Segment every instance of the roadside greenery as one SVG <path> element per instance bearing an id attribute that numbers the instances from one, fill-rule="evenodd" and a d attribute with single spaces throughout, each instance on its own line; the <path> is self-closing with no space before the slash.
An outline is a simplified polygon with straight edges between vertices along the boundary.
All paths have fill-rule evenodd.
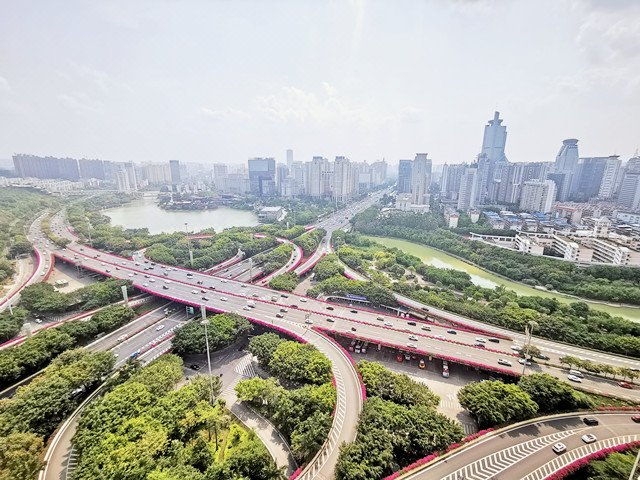
<path id="1" fill-rule="evenodd" d="M 439 402 L 439 397 L 432 393 L 427 386 L 413 381 L 403 374 L 395 374 L 379 364 L 373 362 L 361 361 L 359 365 L 367 391 L 368 397 L 359 421 L 356 440 L 341 447 L 336 469 L 336 480 L 365 480 L 380 479 L 423 457 L 461 440 L 463 436 L 463 430 L 460 424 L 435 411 L 435 407 Z"/>
<path id="2" fill-rule="evenodd" d="M 636 448 L 628 451 L 611 453 L 602 460 L 593 460 L 585 467 L 567 476 L 565 480 L 628 480 L 630 475 L 638 452 Z"/>
<path id="3" fill-rule="evenodd" d="M 314 276 L 314 280 L 318 281 L 322 281 L 337 275 L 342 275 L 344 271 L 344 267 L 340 263 L 336 254 L 328 254 L 320 259 L 313 269 Z"/>
<path id="4" fill-rule="evenodd" d="M 55 208 L 59 203 L 59 199 L 30 188 L 21 188 L 5 187 L 0 189 L 0 285 L 8 280 L 14 273 L 14 269 L 11 259 L 19 255 L 31 253 L 32 249 L 31 244 L 26 237 L 26 229 L 39 213 L 48 208 Z"/>
<path id="5" fill-rule="evenodd" d="M 230 313 L 215 315 L 207 318 L 208 324 L 208 336 L 210 349 L 214 351 L 222 348 L 230 344 L 241 335 L 251 332 L 253 327 L 249 321 L 237 314 Z M 206 352 L 205 328 L 200 318 L 189 321 L 181 328 L 177 330 L 172 342 L 174 352 L 180 355 Z"/>
<path id="6" fill-rule="evenodd" d="M 318 247 L 324 236 L 326 232 L 324 229 L 314 229 L 298 237 L 294 241 L 294 243 L 301 247 L 303 251 L 305 257 L 312 255 Z"/>
<path id="7" fill-rule="evenodd" d="M 614 378 L 618 376 L 623 377 L 621 378 L 633 380 L 640 376 L 640 372 L 628 368 L 618 367 L 602 363 L 595 363 L 572 356 L 566 355 L 559 359 L 560 363 L 569 367 L 570 368 L 575 368 L 595 374 L 600 374 L 605 376 L 610 375 Z"/>
<path id="8" fill-rule="evenodd" d="M 603 265 L 583 267 L 570 262 L 528 255 L 479 242 L 466 239 L 440 227 L 442 223 L 432 215 L 424 215 L 402 212 L 380 217 L 378 207 L 373 207 L 358 215 L 352 220 L 355 230 L 367 234 L 400 238 L 437 248 L 464 259 L 505 277 L 531 285 L 537 285 L 582 297 L 592 299 L 640 305 L 640 269 Z"/>
<path id="9" fill-rule="evenodd" d="M 521 378 L 517 384 L 504 383 L 500 381 L 490 381 L 474 382 L 467 385 L 458 392 L 458 399 L 460 403 L 477 421 L 480 428 L 492 427 L 531 418 L 538 414 L 549 414 L 585 408 L 594 408 L 594 403 L 589 396 L 574 389 L 566 383 L 548 374 L 532 374 Z"/>
<path id="10" fill-rule="evenodd" d="M 95 479 L 98 471 L 101 478 L 151 479 L 156 480 L 225 480 L 229 479 L 274 480 L 279 478 L 279 472 L 267 451 L 252 432 L 247 432 L 234 420 L 221 400 L 209 405 L 209 378 L 199 375 L 179 389 L 174 388 L 182 376 L 182 360 L 175 355 L 165 355 L 139 371 L 89 406 L 81 418 L 74 442 L 79 454 L 79 462 L 73 476 L 74 480 Z M 214 394 L 218 395 L 221 388 L 220 379 L 214 378 Z"/>
<path id="11" fill-rule="evenodd" d="M 39 376 L 30 383 L 17 391 L 12 398 L 0 400 L 0 479 L 33 480 L 42 463 L 41 458 L 45 440 L 54 430 L 78 405 L 89 391 L 99 384 L 112 368 L 115 360 L 112 354 L 108 352 L 91 353 L 84 350 L 71 350 L 62 354 Z"/>
<path id="12" fill-rule="evenodd" d="M 20 331 L 29 313 L 26 309 L 19 307 L 15 307 L 12 314 L 8 309 L 0 313 L 0 343 L 4 342 L 16 336 Z"/>
<path id="13" fill-rule="evenodd" d="M 17 381 L 39 370 L 64 352 L 94 337 L 98 334 L 111 331 L 131 321 L 135 315 L 132 309 L 124 305 L 108 306 L 93 315 L 89 321 L 78 320 L 70 321 L 58 327 L 45 330 L 27 339 L 23 343 L 0 351 L 0 390 Z"/>
<path id="14" fill-rule="evenodd" d="M 372 281 L 367 281 L 351 280 L 341 275 L 334 275 L 334 276 L 320 282 L 307 291 L 307 296 L 314 297 L 320 296 L 321 294 L 343 296 L 350 294 L 366 297 L 368 301 L 377 306 L 396 306 L 397 302 L 394 297 L 393 293 L 390 289 Z"/>
<path id="15" fill-rule="evenodd" d="M 247 402 L 272 421 L 290 444 L 295 458 L 300 463 L 310 460 L 325 441 L 331 425 L 331 414 L 335 405 L 336 397 L 335 389 L 331 382 L 331 366 L 329 360 L 313 346 L 285 340 L 271 333 L 253 337 L 250 342 L 249 349 L 258 359 L 261 366 L 280 378 L 253 378 L 239 382 L 235 388 L 240 399 Z M 290 387 L 285 388 L 280 382 Z"/>
<path id="16" fill-rule="evenodd" d="M 269 287 L 273 289 L 291 292 L 296 288 L 300 279 L 294 272 L 288 272 L 277 276 L 270 280 Z"/>
<path id="17" fill-rule="evenodd" d="M 268 275 L 282 267 L 290 260 L 293 249 L 293 244 L 285 243 L 268 252 L 259 254 L 254 257 L 254 266 L 260 265 L 264 276 Z"/>

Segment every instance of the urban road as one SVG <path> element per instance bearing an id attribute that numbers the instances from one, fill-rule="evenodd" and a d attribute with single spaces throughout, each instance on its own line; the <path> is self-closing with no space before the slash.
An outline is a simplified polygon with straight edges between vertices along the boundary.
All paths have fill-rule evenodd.
<path id="1" fill-rule="evenodd" d="M 372 342 L 394 345 L 403 350 L 418 349 L 439 357 L 455 358 L 462 363 L 478 363 L 516 374 L 522 369 L 510 349 L 513 343 L 503 340 L 495 346 L 497 351 L 474 346 L 476 334 L 460 331 L 453 337 L 446 333 L 446 327 L 431 326 L 431 331 L 422 330 L 420 326 L 409 326 L 406 319 L 344 306 L 330 305 L 321 301 L 292 294 L 281 294 L 270 289 L 190 271 L 156 265 L 153 270 L 146 270 L 150 265 L 126 259 L 73 243 L 64 251 L 57 249 L 52 252 L 60 259 L 109 276 L 130 280 L 140 289 L 158 296 L 193 305 L 203 305 L 211 311 L 232 312 L 282 328 L 305 337 L 327 355 L 332 362 L 338 390 L 338 409 L 329 441 L 330 447 L 321 451 L 322 460 L 314 462 L 301 478 L 331 478 L 340 442 L 354 439 L 357 419 L 362 403 L 360 388 L 355 372 L 349 361 L 333 342 L 309 328 L 313 323 L 341 335 L 357 335 Z M 630 368 L 640 367 L 637 361 L 609 355 L 602 362 Z M 611 393 L 619 387 L 611 383 L 601 384 L 596 379 L 585 381 L 584 386 L 596 390 L 604 388 Z M 559 344 L 554 344 L 559 353 L 553 361 L 566 354 L 580 355 L 581 349 Z M 54 228 L 58 234 L 70 237 L 64 226 L 62 217 L 58 215 L 55 220 Z M 509 359 L 513 366 L 500 366 L 497 359 Z M 640 399 L 636 390 L 625 392 L 627 397 Z M 414 335 L 415 340 L 409 340 L 409 335 Z M 584 350 L 586 356 L 593 351 Z"/>

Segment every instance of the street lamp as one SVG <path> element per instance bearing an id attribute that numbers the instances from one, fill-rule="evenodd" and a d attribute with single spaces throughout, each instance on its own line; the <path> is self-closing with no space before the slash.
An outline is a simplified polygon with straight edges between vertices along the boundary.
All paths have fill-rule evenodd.
<path id="1" fill-rule="evenodd" d="M 529 353 L 529 348 L 531 344 L 532 334 L 535 327 L 536 329 L 539 325 L 536 321 L 530 320 L 525 327 L 525 337 L 524 356 L 522 376 L 523 374 L 524 376 L 526 368 L 528 359 L 532 357 Z"/>
<path id="2" fill-rule="evenodd" d="M 205 317 L 201 322 L 205 329 L 205 336 L 207 357 L 208 367 L 209 380 L 210 392 L 210 404 L 213 405 L 214 399 L 214 392 L 212 376 L 211 365 L 210 350 L 208 336 L 208 322 Z"/>
<path id="3" fill-rule="evenodd" d="M 188 244 L 190 263 L 190 264 L 193 269 L 193 255 L 192 248 L 189 236 L 188 227 L 188 222 L 185 222 L 185 230 Z"/>

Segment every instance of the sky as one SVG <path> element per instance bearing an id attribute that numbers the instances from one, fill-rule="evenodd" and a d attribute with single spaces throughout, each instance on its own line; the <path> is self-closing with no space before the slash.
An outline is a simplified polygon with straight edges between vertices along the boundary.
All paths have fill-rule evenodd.
<path id="1" fill-rule="evenodd" d="M 272 156 L 284 162 L 286 149 L 293 148 L 295 160 L 306 161 L 316 154 L 331 158 L 342 154 L 354 161 L 413 158 L 416 152 L 427 152 L 435 164 L 472 161 L 481 149 L 483 127 L 498 109 L 508 130 L 506 154 L 510 161 L 552 161 L 565 138 L 578 138 L 581 157 L 619 154 L 626 161 L 640 146 L 640 0 L 335 0 L 188 0 L 88 1 L 0 0 L 0 160 L 18 153 L 141 162 L 177 159 L 187 162 L 239 164 L 254 156 Z"/>

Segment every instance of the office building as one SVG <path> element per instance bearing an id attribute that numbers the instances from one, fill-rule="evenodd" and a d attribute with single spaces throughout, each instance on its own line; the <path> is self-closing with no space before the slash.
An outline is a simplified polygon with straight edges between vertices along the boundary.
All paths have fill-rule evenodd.
<path id="1" fill-rule="evenodd" d="M 411 189 L 411 182 L 413 162 L 412 160 L 400 160 L 399 163 L 398 175 L 397 188 L 397 193 L 410 193 Z"/>
<path id="2" fill-rule="evenodd" d="M 374 187 L 382 185 L 386 182 L 387 178 L 387 164 L 384 160 L 375 162 L 371 166 L 371 186 Z"/>
<path id="3" fill-rule="evenodd" d="M 413 161 L 411 177 L 410 189 L 412 204 L 417 205 L 425 205 L 429 204 L 429 187 L 431 183 L 432 161 L 428 159 L 426 153 L 418 153 Z"/>
<path id="4" fill-rule="evenodd" d="M 285 181 L 289 175 L 289 169 L 287 165 L 280 163 L 278 163 L 276 167 L 276 189 L 278 195 L 285 195 L 283 193 Z"/>
<path id="5" fill-rule="evenodd" d="M 178 186 L 181 180 L 181 175 L 180 162 L 177 160 L 170 160 L 169 163 L 172 189 L 174 192 L 178 190 Z"/>
<path id="6" fill-rule="evenodd" d="M 503 120 L 499 118 L 499 112 L 496 111 L 492 120 L 489 120 L 484 129 L 483 142 L 481 151 L 477 159 L 478 173 L 475 204 L 496 203 L 502 170 L 508 162 L 505 153 L 506 140 L 507 136 L 506 126 L 502 125 Z"/>
<path id="7" fill-rule="evenodd" d="M 520 209 L 529 212 L 539 212 L 546 213 L 551 212 L 556 196 L 556 186 L 554 182 L 550 180 L 546 180 L 544 181 L 528 181 L 523 183 L 520 201 Z"/>
<path id="8" fill-rule="evenodd" d="M 585 202 L 599 195 L 600 188 L 603 181 L 605 171 L 609 157 L 588 157 L 586 158 L 580 158 L 578 164 L 572 183 L 571 190 L 571 200 L 579 202 Z"/>
<path id="9" fill-rule="evenodd" d="M 274 158 L 264 158 L 257 157 L 248 160 L 248 164 L 250 188 L 252 194 L 258 196 L 274 196 L 276 193 L 276 183 L 275 179 L 276 171 Z"/>
<path id="10" fill-rule="evenodd" d="M 633 211 L 639 210 L 640 204 L 640 157 L 637 156 L 630 159 L 625 167 L 620 186 L 618 198 L 618 204 Z"/>
<path id="11" fill-rule="evenodd" d="M 572 183 L 578 166 L 579 156 L 577 139 L 565 139 L 561 148 L 556 157 L 554 165 L 551 168 L 548 178 L 555 182 L 557 190 L 557 201 L 567 201 L 572 193 Z"/>
<path id="12" fill-rule="evenodd" d="M 293 150 L 291 149 L 287 149 L 286 152 L 286 165 L 290 170 L 292 167 L 292 165 L 294 161 L 293 152 Z"/>

